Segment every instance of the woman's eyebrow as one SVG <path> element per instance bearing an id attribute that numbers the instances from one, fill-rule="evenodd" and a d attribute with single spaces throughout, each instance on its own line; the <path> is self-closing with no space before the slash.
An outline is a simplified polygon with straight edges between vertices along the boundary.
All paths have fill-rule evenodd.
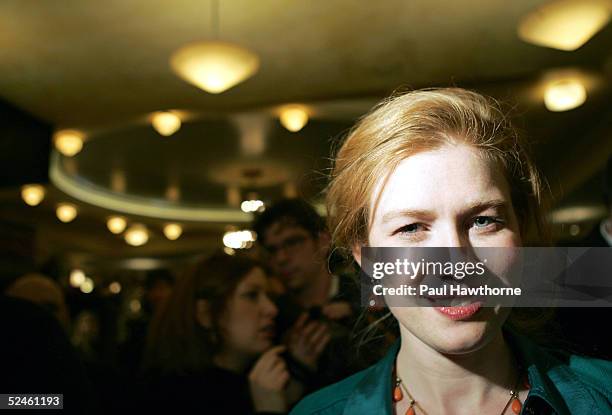
<path id="1" fill-rule="evenodd" d="M 388 212 L 384 214 L 381 220 L 382 224 L 385 224 L 395 219 L 399 218 L 410 217 L 417 218 L 425 220 L 433 220 L 436 216 L 434 212 L 428 210 L 416 209 L 402 209 Z"/>
<path id="2" fill-rule="evenodd" d="M 265 289 L 265 287 L 263 284 L 259 283 L 248 283 L 243 286 L 244 291 L 257 290 Z"/>
<path id="3" fill-rule="evenodd" d="M 467 216 L 484 211 L 488 209 L 495 209 L 502 210 L 504 213 L 507 209 L 508 205 L 507 201 L 500 199 L 491 199 L 493 200 L 475 202 L 463 212 L 463 215 Z"/>
<path id="4" fill-rule="evenodd" d="M 381 223 L 386 224 L 396 219 L 408 217 L 421 219 L 422 220 L 432 220 L 436 218 L 435 212 L 423 209 L 403 209 L 391 211 L 386 213 L 382 216 Z M 493 199 L 491 200 L 481 201 L 475 202 L 462 212 L 462 215 L 468 216 L 491 208 L 506 211 L 508 204 L 505 200 L 499 199 Z"/>

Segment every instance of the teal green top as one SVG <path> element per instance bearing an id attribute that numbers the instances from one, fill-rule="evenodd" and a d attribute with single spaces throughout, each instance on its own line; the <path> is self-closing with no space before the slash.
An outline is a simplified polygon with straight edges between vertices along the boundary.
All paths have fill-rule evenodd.
<path id="1" fill-rule="evenodd" d="M 523 367 L 527 368 L 530 389 L 521 414 L 545 414 L 612 415 L 612 362 L 573 355 L 556 357 L 546 352 L 524 337 L 505 331 L 506 338 Z M 357 415 L 361 414 L 374 415 L 392 415 L 392 372 L 400 344 L 398 340 L 390 349 L 384 358 L 376 364 L 341 381 L 316 392 L 302 400 L 289 415 Z"/>

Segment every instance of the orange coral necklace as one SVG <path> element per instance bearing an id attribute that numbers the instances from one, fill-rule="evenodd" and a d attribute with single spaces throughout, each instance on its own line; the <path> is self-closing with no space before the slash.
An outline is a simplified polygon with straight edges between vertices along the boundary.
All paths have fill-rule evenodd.
<path id="1" fill-rule="evenodd" d="M 417 402 L 408 391 L 405 385 L 400 378 L 396 374 L 395 379 L 395 385 L 393 389 L 393 394 L 392 398 L 394 403 L 401 401 L 404 397 L 404 392 L 410 401 L 409 408 L 406 410 L 405 415 L 416 415 L 416 407 L 423 415 L 427 415 L 427 413 Z M 519 415 L 523 405 L 519 398 L 518 389 L 521 379 L 523 379 L 523 384 L 528 390 L 530 387 L 527 376 L 522 376 L 519 369 L 519 375 L 513 389 L 509 390 L 510 396 L 500 415 L 504 414 L 508 407 L 510 407 L 514 414 Z"/>

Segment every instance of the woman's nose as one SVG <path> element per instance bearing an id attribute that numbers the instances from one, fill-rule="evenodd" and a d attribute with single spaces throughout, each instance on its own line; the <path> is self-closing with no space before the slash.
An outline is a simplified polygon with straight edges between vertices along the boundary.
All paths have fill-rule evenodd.
<path id="1" fill-rule="evenodd" d="M 456 247 L 458 248 L 471 246 L 471 243 L 469 239 L 469 235 L 463 231 L 460 225 L 452 223 L 449 223 L 442 228 L 438 234 L 436 240 L 436 246 L 443 247 Z"/>
<path id="2" fill-rule="evenodd" d="M 278 309 L 277 307 L 267 295 L 264 298 L 262 308 L 263 306 L 263 311 L 266 316 L 275 317 L 278 313 Z"/>

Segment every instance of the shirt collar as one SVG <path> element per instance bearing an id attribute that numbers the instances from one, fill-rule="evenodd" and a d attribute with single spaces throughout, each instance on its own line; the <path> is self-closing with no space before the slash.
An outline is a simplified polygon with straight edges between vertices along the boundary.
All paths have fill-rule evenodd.
<path id="1" fill-rule="evenodd" d="M 569 414 L 570 412 L 561 395 L 551 380 L 551 375 L 559 365 L 563 365 L 560 361 L 549 354 L 543 351 L 534 343 L 527 338 L 516 333 L 512 328 L 504 327 L 504 332 L 505 338 L 522 366 L 527 372 L 530 388 L 528 396 L 524 405 L 528 405 L 532 402 L 540 400 L 554 413 L 559 414 Z"/>
<path id="2" fill-rule="evenodd" d="M 374 365 L 358 383 L 351 394 L 346 404 L 344 411 L 344 415 L 352 415 L 362 413 L 376 413 L 390 415 L 393 413 L 391 403 L 392 374 L 395 360 L 400 344 L 399 339 L 390 348 L 386 355 L 378 363 Z"/>
<path id="3" fill-rule="evenodd" d="M 570 414 L 568 409 L 560 394 L 553 384 L 547 373 L 561 363 L 556 359 L 539 349 L 533 342 L 518 334 L 510 328 L 504 327 L 504 335 L 510 346 L 528 374 L 530 389 L 525 405 L 531 404 L 547 406 L 546 411 L 560 414 Z M 365 375 L 357 384 L 348 399 L 344 411 L 344 415 L 352 415 L 358 413 L 378 413 L 389 415 L 393 414 L 391 401 L 392 391 L 392 374 L 396 357 L 400 347 L 400 342 L 398 339 L 390 348 L 386 355 L 376 364 L 370 368 Z"/>

